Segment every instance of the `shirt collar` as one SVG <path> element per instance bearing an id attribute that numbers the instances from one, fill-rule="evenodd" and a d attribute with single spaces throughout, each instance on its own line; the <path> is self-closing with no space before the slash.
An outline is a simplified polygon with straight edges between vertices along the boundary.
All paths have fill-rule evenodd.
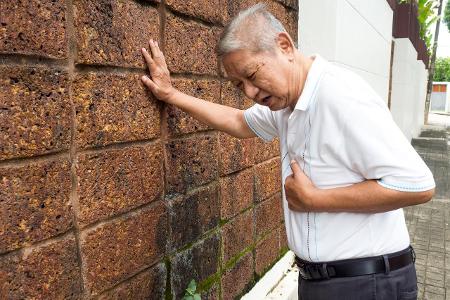
<path id="1" fill-rule="evenodd" d="M 322 74 L 327 64 L 326 60 L 317 54 L 312 56 L 314 60 L 308 72 L 306 80 L 304 85 L 303 90 L 295 106 L 295 110 L 300 110 L 305 111 L 308 109 L 311 99 L 313 96 Z"/>

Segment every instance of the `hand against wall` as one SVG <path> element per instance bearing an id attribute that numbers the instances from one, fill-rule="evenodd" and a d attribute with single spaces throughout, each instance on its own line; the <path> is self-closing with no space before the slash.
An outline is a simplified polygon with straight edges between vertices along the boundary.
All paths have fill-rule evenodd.
<path id="1" fill-rule="evenodd" d="M 308 212 L 313 210 L 313 206 L 314 204 L 312 200 L 314 195 L 318 190 L 314 185 L 311 180 L 307 177 L 301 169 L 297 162 L 293 160 L 290 165 L 293 173 L 286 178 L 284 186 L 289 207 L 289 209 L 300 212 Z"/>
<path id="2" fill-rule="evenodd" d="M 146 62 L 149 69 L 151 78 L 147 76 L 142 76 L 142 80 L 145 85 L 150 89 L 154 96 L 160 100 L 165 102 L 170 103 L 172 97 L 176 90 L 173 87 L 171 83 L 170 76 L 164 56 L 159 47 L 157 42 L 152 40 L 149 41 L 149 45 L 151 53 L 150 53 L 144 48 L 141 49 Z"/>

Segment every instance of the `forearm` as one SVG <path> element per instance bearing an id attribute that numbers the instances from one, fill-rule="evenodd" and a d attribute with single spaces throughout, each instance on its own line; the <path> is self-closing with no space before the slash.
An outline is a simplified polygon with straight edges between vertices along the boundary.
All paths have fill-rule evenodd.
<path id="1" fill-rule="evenodd" d="M 235 137 L 242 138 L 247 138 L 255 136 L 253 132 L 248 127 L 245 122 L 243 115 L 243 111 L 238 109 L 210 102 L 190 96 L 179 91 L 175 90 L 168 102 L 186 112 L 198 120 L 217 130 L 225 132 Z"/>
<path id="2" fill-rule="evenodd" d="M 434 194 L 434 189 L 428 191 L 418 192 L 406 192 L 398 191 L 382 187 L 374 180 L 368 180 L 357 184 L 346 187 L 329 189 L 318 189 L 312 196 L 311 202 L 314 206 L 312 210 L 316 211 L 331 212 L 349 212 L 372 213 L 384 212 L 408 206 L 420 204 L 429 201 Z"/>

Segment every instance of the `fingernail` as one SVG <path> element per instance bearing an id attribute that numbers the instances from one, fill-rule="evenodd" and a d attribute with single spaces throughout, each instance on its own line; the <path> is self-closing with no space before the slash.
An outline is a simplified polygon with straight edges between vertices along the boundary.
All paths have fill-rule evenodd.
<path id="1" fill-rule="evenodd" d="M 141 51 L 146 52 L 146 49 L 144 48 L 141 49 L 143 50 Z"/>
<path id="2" fill-rule="evenodd" d="M 140 78 L 145 81 L 147 78 L 145 75 Z"/>
<path id="3" fill-rule="evenodd" d="M 297 162 L 295 160 L 291 160 L 290 164 Z"/>
<path id="4" fill-rule="evenodd" d="M 158 42 L 156 41 L 155 40 L 155 45 L 158 46 Z"/>

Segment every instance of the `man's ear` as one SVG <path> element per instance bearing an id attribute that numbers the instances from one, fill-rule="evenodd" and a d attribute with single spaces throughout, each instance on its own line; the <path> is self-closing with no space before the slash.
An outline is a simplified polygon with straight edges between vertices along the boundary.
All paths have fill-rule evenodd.
<path id="1" fill-rule="evenodd" d="M 278 34 L 276 41 L 276 43 L 278 47 L 283 54 L 291 55 L 294 53 L 295 47 L 293 40 L 287 32 L 282 32 Z"/>

